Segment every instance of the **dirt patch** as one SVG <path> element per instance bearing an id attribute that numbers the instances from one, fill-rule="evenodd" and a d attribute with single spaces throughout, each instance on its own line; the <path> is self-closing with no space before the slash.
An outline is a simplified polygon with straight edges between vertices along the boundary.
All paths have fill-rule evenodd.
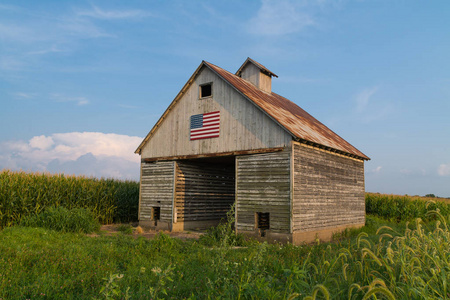
<path id="1" fill-rule="evenodd" d="M 187 239 L 194 239 L 198 240 L 205 232 L 199 231 L 190 231 L 176 232 L 172 232 L 161 230 L 151 230 L 141 228 L 135 225 L 136 226 L 132 226 L 132 233 L 128 235 L 135 237 L 135 238 L 142 237 L 150 239 L 154 238 L 158 233 L 162 232 L 172 237 L 186 240 Z M 112 224 L 108 225 L 102 225 L 100 229 L 100 234 L 92 234 L 88 235 L 93 237 L 103 235 L 111 236 L 121 234 L 125 234 L 118 230 L 122 224 Z"/>

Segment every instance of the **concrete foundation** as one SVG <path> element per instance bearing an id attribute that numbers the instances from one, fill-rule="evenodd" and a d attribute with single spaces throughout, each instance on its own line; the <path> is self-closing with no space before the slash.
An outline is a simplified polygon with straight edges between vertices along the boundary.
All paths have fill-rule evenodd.
<path id="1" fill-rule="evenodd" d="M 205 229 L 216 226 L 221 222 L 218 220 L 207 220 L 205 221 L 191 221 L 172 223 L 161 221 L 139 221 L 139 225 L 144 228 L 159 230 L 164 230 L 174 232 L 179 232 L 188 230 L 201 229 Z"/>
<path id="2" fill-rule="evenodd" d="M 300 245 L 306 243 L 310 243 L 314 242 L 318 239 L 322 242 L 328 242 L 332 240 L 333 235 L 341 232 L 347 229 L 354 229 L 359 228 L 364 226 L 366 224 L 349 224 L 347 225 L 319 230 L 307 231 L 305 232 L 299 231 L 292 233 L 276 233 L 266 229 L 264 236 L 261 236 L 261 232 L 259 230 L 251 231 L 240 231 L 238 232 L 247 236 L 255 239 L 261 242 L 265 241 L 269 243 L 283 243 L 281 244 L 291 243 L 295 245 Z"/>
<path id="3" fill-rule="evenodd" d="M 237 232 L 246 236 L 253 238 L 261 242 L 276 243 L 283 243 L 281 244 L 291 243 L 295 245 L 300 245 L 306 243 L 312 243 L 317 241 L 317 239 L 323 242 L 328 242 L 332 240 L 333 235 L 341 232 L 347 229 L 355 229 L 363 227 L 366 224 L 351 224 L 319 230 L 307 231 L 297 231 L 293 233 L 285 233 L 273 232 L 269 230 L 266 230 L 263 235 L 260 230 L 248 231 L 239 231 Z M 140 221 L 139 224 L 142 227 L 157 230 L 162 230 L 174 232 L 179 232 L 188 230 L 205 229 L 217 226 L 220 222 L 217 220 L 209 220 L 205 221 L 197 221 L 179 222 L 171 224 L 167 222 L 157 221 L 159 222 L 151 221 Z"/>
<path id="4" fill-rule="evenodd" d="M 335 227 L 320 230 L 306 231 L 297 231 L 292 234 L 292 243 L 298 245 L 304 243 L 310 243 L 314 242 L 318 239 L 324 242 L 328 242 L 332 240 L 332 236 L 345 230 L 346 229 L 354 229 L 363 227 L 366 224 L 362 223 L 363 224 L 351 224 Z"/>

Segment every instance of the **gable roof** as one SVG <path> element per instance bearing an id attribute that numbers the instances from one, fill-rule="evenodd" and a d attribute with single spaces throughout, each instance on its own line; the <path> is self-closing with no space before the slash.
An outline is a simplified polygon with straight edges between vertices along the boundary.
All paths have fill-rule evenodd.
<path id="1" fill-rule="evenodd" d="M 309 114 L 297 105 L 289 100 L 273 92 L 268 93 L 261 90 L 249 82 L 211 63 L 205 62 L 206 65 L 245 96 L 247 98 L 259 107 L 296 138 L 333 149 L 341 151 L 345 153 L 354 155 L 365 160 L 371 159 L 361 152 L 330 129 Z"/>
<path id="2" fill-rule="evenodd" d="M 206 61 L 203 61 L 169 106 L 149 133 L 144 139 L 135 152 L 140 153 L 142 148 L 149 139 L 171 109 L 178 101 L 193 81 L 203 66 L 211 70 L 229 84 L 242 95 L 257 106 L 267 115 L 293 136 L 297 141 L 309 143 L 336 152 L 366 160 L 371 160 L 368 157 L 323 124 L 309 114 L 297 105 L 289 100 L 273 92 L 270 93 L 262 91 L 252 84 L 242 78 Z M 240 71 L 249 59 L 253 62 L 249 57 L 241 67 Z M 276 75 L 266 69 L 270 74 Z"/>
<path id="3" fill-rule="evenodd" d="M 235 74 L 238 76 L 240 76 L 244 68 L 248 63 L 252 63 L 257 67 L 264 73 L 270 76 L 274 76 L 278 78 L 278 76 L 274 73 L 267 69 L 266 67 L 250 58 L 251 57 L 248 57 Z"/>

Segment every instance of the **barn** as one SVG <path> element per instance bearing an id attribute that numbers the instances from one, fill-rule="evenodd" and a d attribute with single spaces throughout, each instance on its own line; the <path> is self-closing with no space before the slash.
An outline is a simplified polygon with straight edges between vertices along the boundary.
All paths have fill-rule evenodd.
<path id="1" fill-rule="evenodd" d="M 363 226 L 365 222 L 365 203 L 364 162 L 368 157 L 294 103 L 271 91 L 271 79 L 277 75 L 256 61 L 248 58 L 234 74 L 206 61 L 202 62 L 136 150 L 141 156 L 139 214 L 139 225 L 163 230 L 178 231 L 215 226 L 235 204 L 236 231 L 268 241 L 289 242 L 297 244 L 318 239 L 329 240 L 332 234 L 346 228 Z"/>

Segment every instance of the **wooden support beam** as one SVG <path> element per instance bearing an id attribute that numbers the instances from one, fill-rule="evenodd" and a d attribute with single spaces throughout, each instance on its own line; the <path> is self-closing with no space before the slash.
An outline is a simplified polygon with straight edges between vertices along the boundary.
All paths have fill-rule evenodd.
<path id="1" fill-rule="evenodd" d="M 268 148 L 258 149 L 239 151 L 235 151 L 215 153 L 192 155 L 170 156 L 164 157 L 146 158 L 142 158 L 140 162 L 153 162 L 157 161 L 178 160 L 188 159 L 203 158 L 217 157 L 226 156 L 234 156 L 254 154 L 268 153 L 273 152 L 278 152 L 286 149 L 283 147 L 278 147 L 274 148 Z"/>

